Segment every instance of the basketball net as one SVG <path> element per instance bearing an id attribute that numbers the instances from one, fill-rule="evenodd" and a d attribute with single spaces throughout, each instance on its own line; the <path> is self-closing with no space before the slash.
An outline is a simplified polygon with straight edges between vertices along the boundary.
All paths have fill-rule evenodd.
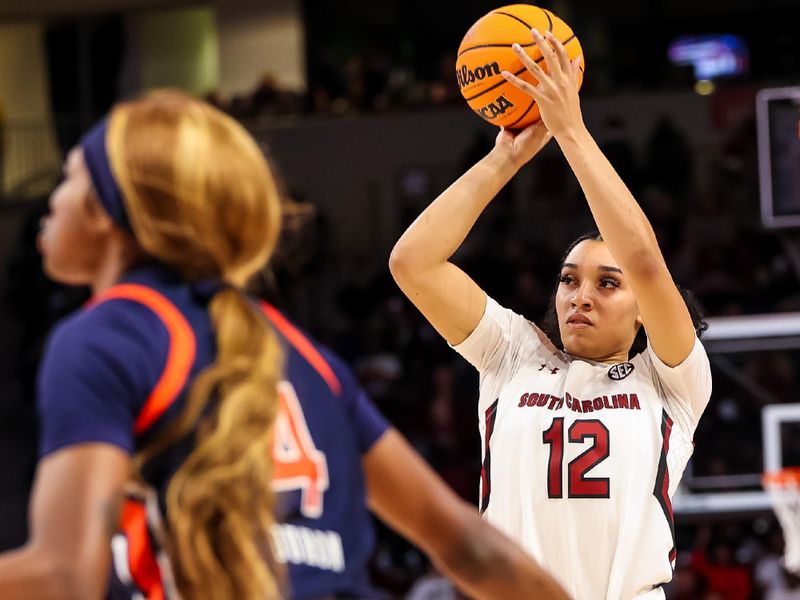
<path id="1" fill-rule="evenodd" d="M 789 467 L 782 470 L 764 474 L 762 481 L 764 487 L 768 492 L 780 524 L 784 533 L 785 545 L 783 564 L 786 569 L 796 574 L 800 574 L 800 467 Z"/>

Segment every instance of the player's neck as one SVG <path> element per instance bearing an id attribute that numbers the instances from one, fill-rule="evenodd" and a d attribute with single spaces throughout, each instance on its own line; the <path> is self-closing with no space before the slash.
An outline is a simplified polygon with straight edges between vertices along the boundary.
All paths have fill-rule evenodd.
<path id="1" fill-rule="evenodd" d="M 628 362 L 629 360 L 628 352 L 624 351 L 620 351 L 606 356 L 588 358 L 590 357 L 572 356 L 573 360 L 582 360 L 593 363 L 599 364 L 612 365 Z"/>
<path id="2" fill-rule="evenodd" d="M 141 256 L 142 252 L 133 238 L 127 239 L 116 237 L 109 240 L 102 258 L 98 264 L 91 281 L 90 286 L 94 295 L 101 293 L 116 284 L 135 261 Z"/>

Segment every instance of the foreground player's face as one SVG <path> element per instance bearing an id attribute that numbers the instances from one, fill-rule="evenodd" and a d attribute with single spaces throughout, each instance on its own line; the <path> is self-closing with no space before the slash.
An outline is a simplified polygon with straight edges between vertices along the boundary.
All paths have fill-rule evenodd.
<path id="1" fill-rule="evenodd" d="M 52 193 L 49 200 L 49 213 L 43 220 L 37 243 L 42 256 L 45 273 L 54 280 L 71 285 L 85 285 L 91 282 L 101 263 L 111 222 L 110 218 L 101 207 L 93 191 L 90 175 L 80 148 L 71 150 L 64 166 L 64 178 Z"/>
<path id="2" fill-rule="evenodd" d="M 556 295 L 556 309 L 561 337 L 565 350 L 573 356 L 600 361 L 619 362 L 627 360 L 628 353 L 641 323 L 641 318 L 635 297 L 622 272 L 604 242 L 587 240 L 580 243 L 570 252 L 561 268 L 560 279 Z"/>

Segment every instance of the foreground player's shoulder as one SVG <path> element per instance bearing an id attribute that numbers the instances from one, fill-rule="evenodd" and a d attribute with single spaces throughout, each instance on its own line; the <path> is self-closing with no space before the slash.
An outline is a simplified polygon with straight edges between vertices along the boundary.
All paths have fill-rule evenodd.
<path id="1" fill-rule="evenodd" d="M 91 306 L 69 317 L 58 324 L 49 338 L 38 376 L 37 401 L 41 425 L 40 454 L 44 455 L 69 445 L 86 442 L 107 442 L 129 451 L 133 450 L 133 422 L 159 377 L 167 356 L 169 341 L 165 330 L 158 317 L 143 307 L 127 301 L 114 300 Z"/>
<path id="2" fill-rule="evenodd" d="M 145 362 L 153 362 L 156 354 L 166 356 L 169 344 L 169 332 L 161 317 L 145 304 L 123 298 L 112 298 L 89 306 L 59 324 L 53 334 L 53 339 L 66 343 L 84 351 L 106 349 L 111 351 L 115 356 L 124 357 L 134 363 Z M 131 352 L 135 350 L 148 351 L 150 354 L 140 355 Z"/>

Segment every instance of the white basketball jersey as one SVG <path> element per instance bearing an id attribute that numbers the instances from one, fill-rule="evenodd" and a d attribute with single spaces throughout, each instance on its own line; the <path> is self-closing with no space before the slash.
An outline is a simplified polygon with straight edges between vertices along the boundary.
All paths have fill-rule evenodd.
<path id="1" fill-rule="evenodd" d="M 483 466 L 480 508 L 485 518 L 528 550 L 561 583 L 572 597 L 581 600 L 629 600 L 633 598 L 664 598 L 661 585 L 671 580 L 676 555 L 671 499 L 693 449 L 693 433 L 712 392 L 708 357 L 698 340 L 684 363 L 672 369 L 660 361 L 650 348 L 627 363 L 614 366 L 577 359 L 557 350 L 535 325 L 489 298 L 484 316 L 470 337 L 454 348 L 480 371 L 480 429 L 483 445 Z"/>

